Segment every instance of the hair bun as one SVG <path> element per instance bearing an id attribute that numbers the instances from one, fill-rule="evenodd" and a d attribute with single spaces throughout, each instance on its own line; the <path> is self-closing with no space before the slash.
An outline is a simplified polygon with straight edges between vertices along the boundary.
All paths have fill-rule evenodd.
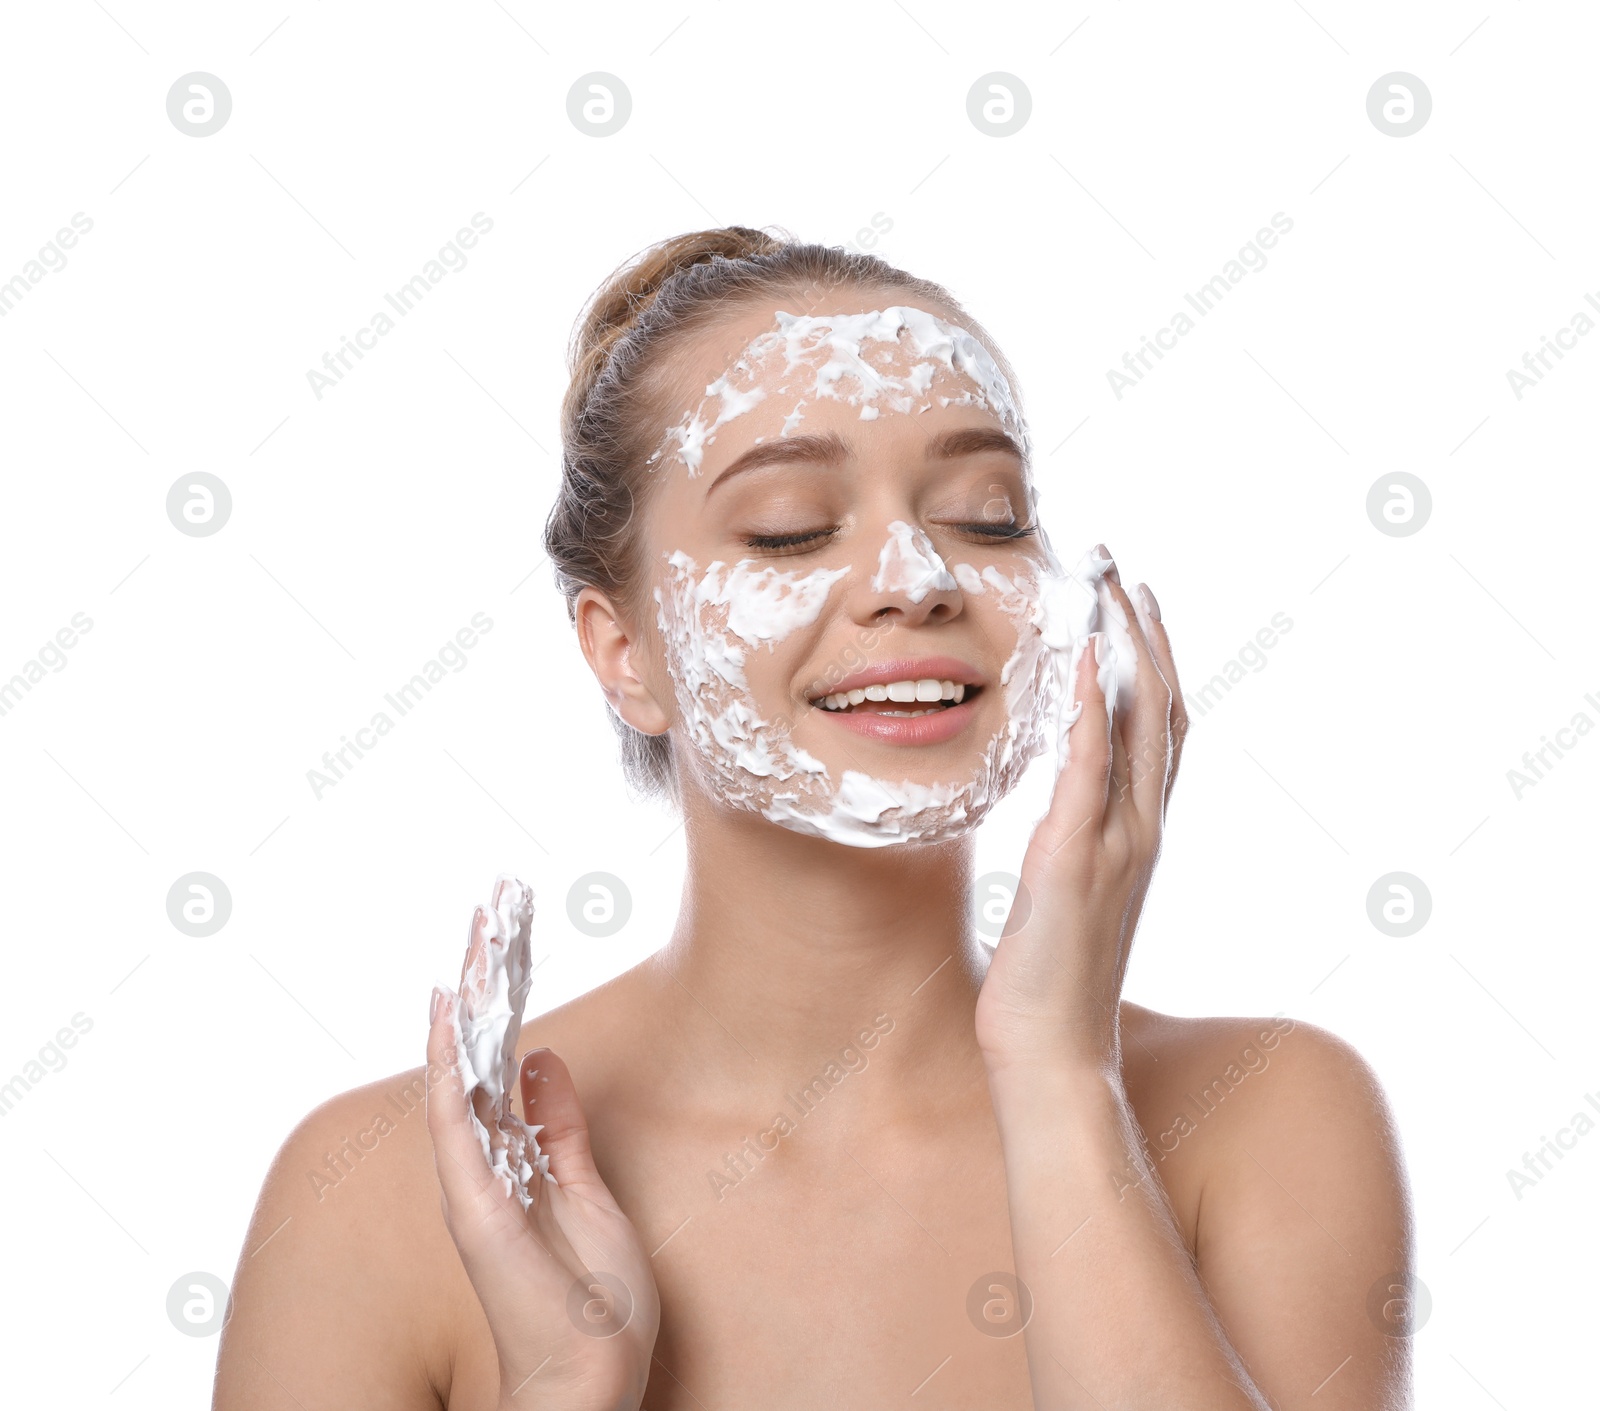
<path id="1" fill-rule="evenodd" d="M 786 232 L 772 233 L 748 227 L 730 226 L 687 233 L 653 244 L 620 265 L 602 284 L 576 323 L 571 350 L 570 371 L 576 377 L 597 372 L 613 345 L 628 331 L 670 280 L 686 269 L 720 259 L 738 260 L 771 253 L 794 239 Z"/>

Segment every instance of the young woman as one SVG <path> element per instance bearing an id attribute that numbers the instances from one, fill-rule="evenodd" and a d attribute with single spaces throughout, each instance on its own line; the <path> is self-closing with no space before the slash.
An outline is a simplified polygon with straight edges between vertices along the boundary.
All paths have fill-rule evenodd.
<path id="1" fill-rule="evenodd" d="M 1035 520 L 1026 426 L 1005 358 L 947 291 L 872 258 L 731 227 L 668 240 L 615 274 L 580 320 L 563 414 L 563 482 L 545 542 L 637 787 L 669 795 L 683 815 L 689 867 L 675 932 L 650 960 L 569 1004 L 519 1025 L 528 898 L 509 878 L 475 914 L 461 994 L 435 992 L 426 1066 L 331 1099 L 294 1129 L 268 1175 L 237 1272 L 217 1375 L 217 1407 L 554 1408 L 1154 1408 L 1202 1411 L 1407 1407 L 1410 1216 L 1398 1143 L 1378 1082 L 1337 1037 L 1294 1019 L 1170 1018 L 1121 998 L 1129 950 L 1153 869 L 1186 724 L 1170 643 L 1149 589 L 1126 590 L 1104 547 L 1063 566 Z M 973 830 L 1062 728 L 1067 749 L 997 945 L 974 933 Z"/>

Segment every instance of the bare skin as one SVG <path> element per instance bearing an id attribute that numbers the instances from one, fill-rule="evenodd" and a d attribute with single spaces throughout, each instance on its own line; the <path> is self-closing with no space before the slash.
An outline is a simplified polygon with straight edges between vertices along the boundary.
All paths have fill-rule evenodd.
<path id="1" fill-rule="evenodd" d="M 695 786 L 695 762 L 679 749 L 689 863 L 679 922 L 669 943 L 642 966 L 523 1027 L 517 1052 L 548 1047 L 525 1065 L 518 1114 L 557 1134 L 556 1176 L 589 1168 L 633 1226 L 661 1303 L 643 1407 L 1113 1406 L 1384 1408 L 1407 1406 L 1407 1342 L 1387 1335 L 1369 1313 L 1369 1290 L 1410 1266 L 1410 1217 L 1397 1140 L 1377 1081 L 1356 1053 L 1329 1033 L 1288 1019 L 1178 1019 L 1138 1007 L 1118 994 L 1183 735 L 1170 714 L 1176 691 L 1142 691 L 1162 708 L 1108 735 L 1100 701 L 1101 761 L 1074 737 L 1074 789 L 1057 786 L 1062 859 L 1084 844 L 1077 810 L 1101 770 L 1097 820 L 1129 874 L 1067 887 L 1030 851 L 1039 920 L 1000 941 L 1005 967 L 969 926 L 973 839 L 864 850 L 784 830 Z M 267 1178 L 236 1276 L 214 1403 L 221 1408 L 585 1406 L 581 1385 L 546 1396 L 536 1375 L 514 1394 L 485 1307 L 499 1297 L 463 1265 L 461 1206 L 446 1225 L 435 1148 L 420 1107 L 403 1117 L 388 1098 L 425 1087 L 419 1068 L 324 1103 L 291 1134 Z M 941 486 L 1000 486 L 1026 518 L 1026 472 L 1001 451 L 933 465 L 921 449 L 939 431 L 997 424 L 984 407 L 952 406 L 860 424 L 850 408 L 815 408 L 809 429 L 835 428 L 852 449 L 843 466 L 753 471 L 707 498 L 714 475 L 771 428 L 754 415 L 724 427 L 697 478 L 678 472 L 651 506 L 650 543 L 707 561 L 744 555 L 738 535 L 839 523 L 838 551 L 857 565 L 816 629 L 751 667 L 757 696 L 794 711 L 800 743 L 837 763 L 836 724 L 807 714 L 806 684 L 849 636 L 878 627 L 873 660 L 950 651 L 997 677 L 1011 638 L 992 603 L 951 590 L 911 599 L 867 583 L 888 519 L 922 521 L 946 558 L 1005 566 L 1039 552 L 1037 544 L 959 541 Z M 678 717 L 658 634 L 591 589 L 579 603 L 580 643 L 614 709 L 647 734 L 671 730 Z M 707 383 L 772 315 L 768 307 L 707 333 L 686 356 L 685 392 Z M 1015 1270 L 1038 1294 L 1026 1335 L 1009 1322 L 989 1274 Z M 1113 593 L 1155 640 L 1141 685 L 1176 683 L 1164 631 L 1116 585 Z M 865 1060 L 800 1115 L 789 1103 L 852 1043 Z M 954 740 L 903 762 L 909 778 L 957 777 L 962 744 Z M 382 1111 L 393 1120 L 372 1151 L 325 1160 Z M 1052 944 L 1077 981 L 1057 989 L 1035 957 Z M 796 1129 L 760 1155 L 751 1141 L 784 1110 Z M 1130 1342 L 1114 1356 L 1073 1343 L 1078 1330 Z M 1096 729 L 1091 668 L 1079 674 L 1089 731 Z M 1139 777 L 1139 757 L 1161 761 L 1154 784 Z M 1118 785 L 1138 816 L 1115 814 Z M 1094 922 L 1109 909 L 1125 933 Z"/>
<path id="2" fill-rule="evenodd" d="M 755 1067 L 653 961 L 523 1028 L 522 1047 L 548 1046 L 565 1057 L 587 1112 L 596 1165 L 651 1251 L 664 1310 L 645 1408 L 830 1405 L 1030 1408 L 1023 1339 L 981 1336 L 966 1316 L 967 1291 L 982 1274 L 1013 1268 L 1000 1146 L 981 1071 L 925 1082 L 905 1060 L 938 1021 L 937 981 L 899 1009 L 865 1069 L 851 1075 L 748 1177 L 717 1201 L 706 1178 L 841 1046 L 834 1034 L 806 1062 L 727 1101 L 715 1074 Z M 422 1091 L 421 1067 L 332 1099 L 301 1122 L 274 1163 L 244 1245 L 218 1381 L 219 1409 L 373 1406 L 493 1411 L 497 1361 L 487 1322 L 442 1219 L 433 1150 L 419 1109 L 317 1199 L 308 1178 L 343 1141 L 370 1127 L 391 1093 Z M 1182 1234 L 1227 1328 L 1258 1357 L 1323 1368 L 1286 1406 L 1368 1407 L 1384 1357 L 1405 1347 L 1375 1334 L 1363 1311 L 1368 1286 L 1398 1263 L 1406 1232 L 1388 1206 L 1400 1170 L 1381 1101 L 1361 1060 L 1331 1035 L 1301 1023 L 1158 1167 Z M 1152 1143 L 1184 1111 L 1273 1021 L 1176 1019 L 1124 1003 L 1128 1093 Z M 1349 1354 L 1355 1357 L 1312 1402 L 1308 1393 Z M 1301 1288 L 1302 1271 L 1335 1282 L 1335 1291 Z M 692 1053 L 721 1053 L 720 1065 L 695 1071 Z M 910 1391 L 951 1358 L 911 1401 Z"/>

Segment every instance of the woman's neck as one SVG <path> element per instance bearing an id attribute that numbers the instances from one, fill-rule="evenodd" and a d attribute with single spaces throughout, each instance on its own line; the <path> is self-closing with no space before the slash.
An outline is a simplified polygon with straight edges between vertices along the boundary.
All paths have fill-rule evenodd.
<path id="1" fill-rule="evenodd" d="M 974 933 L 970 913 L 973 839 L 858 849 L 778 828 L 757 815 L 691 806 L 685 821 L 688 864 L 680 913 L 672 940 L 652 961 L 673 1051 L 669 1063 L 691 1087 L 720 1103 L 803 1083 L 878 1026 L 869 1060 L 877 1074 L 867 1108 L 886 1120 L 934 1105 L 982 1069 L 973 1029 L 974 1005 L 990 954 Z"/>

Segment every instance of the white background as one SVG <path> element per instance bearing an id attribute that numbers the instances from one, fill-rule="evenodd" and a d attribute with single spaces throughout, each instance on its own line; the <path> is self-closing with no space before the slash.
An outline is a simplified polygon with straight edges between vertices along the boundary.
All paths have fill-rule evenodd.
<path id="1" fill-rule="evenodd" d="M 619 261 L 661 237 L 719 223 L 771 224 L 832 244 L 888 221 L 878 254 L 947 285 L 998 338 L 1022 376 L 1052 540 L 1070 555 L 1100 539 L 1158 594 L 1192 692 L 1282 611 L 1294 626 L 1194 728 L 1127 995 L 1175 1014 L 1292 1014 L 1348 1037 L 1379 1071 L 1404 1133 L 1431 1316 L 1416 1337 L 1421 1405 L 1545 1407 L 1584 1384 L 1600 1132 L 1517 1200 L 1505 1173 L 1600 1091 L 1589 874 L 1598 738 L 1586 736 L 1518 799 L 1506 772 L 1579 712 L 1600 722 L 1591 586 L 1598 337 L 1585 338 L 1519 401 L 1505 374 L 1600 292 L 1593 144 L 1599 23 L 1585 5 L 1293 3 L 1075 8 L 869 3 L 821 12 L 687 1 L 685 6 L 211 7 L 109 2 L 8 10 L 1 281 L 16 276 L 78 211 L 94 228 L 0 320 L 5 476 L 0 680 L 17 671 L 79 611 L 94 627 L 0 722 L 6 860 L 3 1081 L 80 1012 L 93 1028 L 0 1122 L 12 1384 L 69 1385 L 73 1405 L 203 1405 L 217 1343 L 173 1330 L 166 1291 L 191 1270 L 231 1278 L 260 1178 L 290 1126 L 326 1096 L 421 1062 L 429 986 L 456 980 L 469 910 L 504 868 L 539 892 L 537 1008 L 558 1004 L 636 962 L 666 940 L 683 865 L 673 816 L 624 795 L 611 731 L 542 559 L 539 534 L 554 491 L 566 336 L 586 296 Z M 494 622 L 469 659 L 319 801 L 306 773 L 479 611 Z M 1105 376 L 1280 211 L 1294 223 L 1267 260 L 1120 401 Z M 426 300 L 319 401 L 305 377 L 480 210 L 494 227 Z M 620 936 L 593 941 L 566 920 L 567 889 L 592 870 L 624 880 L 635 910 Z M 232 518 L 213 538 L 180 535 L 164 510 L 174 480 L 204 470 L 228 484 Z M 167 890 L 193 870 L 224 879 L 234 910 L 220 933 L 195 940 L 168 922 Z M 1039 769 L 980 834 L 980 870 L 1014 870 L 1043 801 Z M 196 69 L 224 80 L 234 111 L 214 136 L 186 136 L 166 116 L 168 88 Z M 568 88 L 597 69 L 625 82 L 634 110 L 620 133 L 596 139 L 567 119 Z M 1396 69 L 1421 77 L 1434 100 L 1426 127 L 1397 139 L 1368 120 L 1368 88 Z M 1397 470 L 1421 477 L 1434 507 L 1420 533 L 1393 538 L 1367 518 L 1368 487 Z M 1395 939 L 1368 920 L 1368 888 L 1394 870 L 1423 879 L 1433 910 L 1422 931 Z M 999 70 L 1031 91 L 1032 117 L 1015 136 L 987 136 L 967 116 L 968 89 Z"/>

